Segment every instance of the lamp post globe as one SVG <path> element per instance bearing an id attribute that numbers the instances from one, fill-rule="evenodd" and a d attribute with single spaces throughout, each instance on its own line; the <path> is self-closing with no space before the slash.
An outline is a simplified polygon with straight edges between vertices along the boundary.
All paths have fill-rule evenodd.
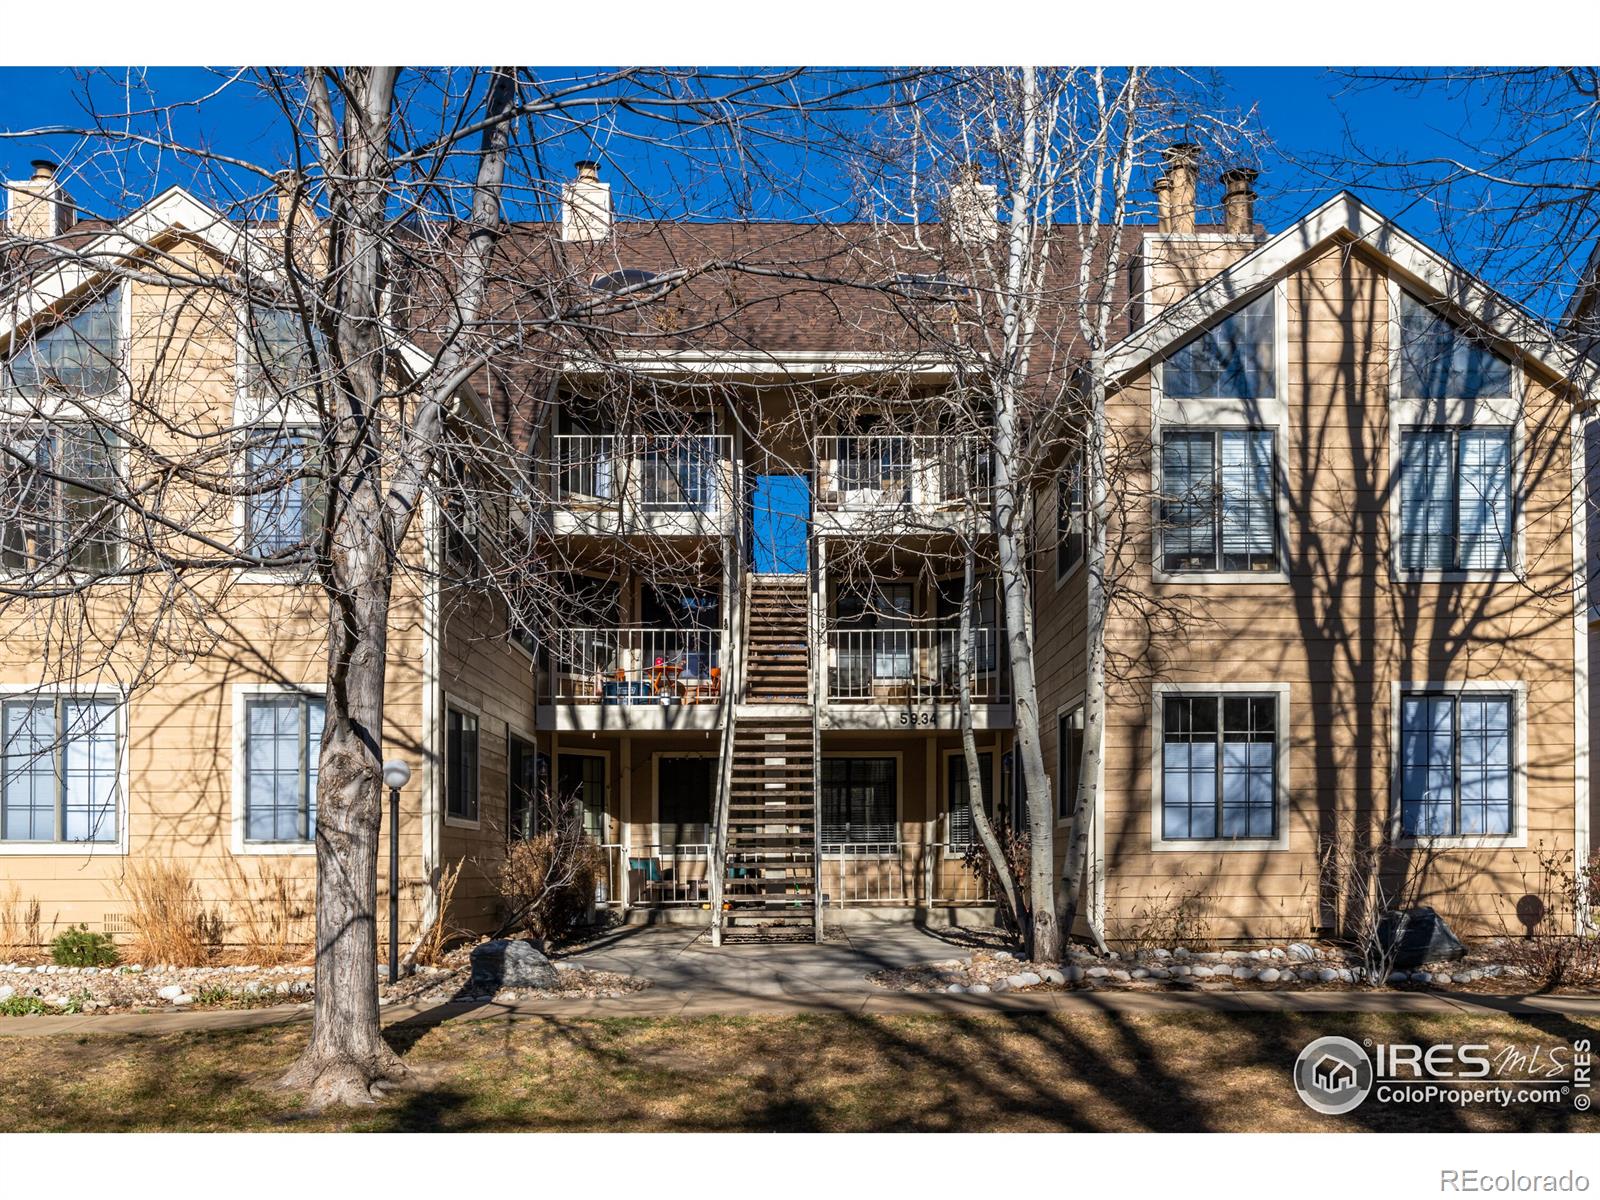
<path id="1" fill-rule="evenodd" d="M 389 789 L 389 931 L 388 974 L 391 984 L 398 981 L 398 904 L 399 882 L 399 792 L 410 779 L 410 768 L 403 760 L 390 760 L 382 765 L 382 780 Z"/>

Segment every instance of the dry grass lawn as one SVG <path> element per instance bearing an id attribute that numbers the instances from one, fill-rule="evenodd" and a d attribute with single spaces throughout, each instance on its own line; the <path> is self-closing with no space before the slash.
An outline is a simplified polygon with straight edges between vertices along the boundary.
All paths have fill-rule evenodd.
<path id="1" fill-rule="evenodd" d="M 490 1020 L 396 1027 L 389 1036 L 415 1071 L 416 1087 L 367 1112 L 310 1115 L 272 1085 L 305 1042 L 305 1026 L 153 1037 L 0 1038 L 0 1092 L 9 1097 L 0 1130 L 532 1130 L 713 1131 L 766 1130 L 1539 1130 L 1600 1129 L 1596 1116 L 1567 1108 L 1419 1109 L 1365 1104 L 1348 1118 L 1322 1118 L 1302 1106 L 1290 1086 L 1290 1065 L 1305 1042 L 1325 1034 L 1425 1042 L 1462 1041 L 1530 1047 L 1594 1036 L 1594 1030 L 1560 1017 L 1196 1014 L 854 1017 L 845 1015 L 692 1019 Z"/>

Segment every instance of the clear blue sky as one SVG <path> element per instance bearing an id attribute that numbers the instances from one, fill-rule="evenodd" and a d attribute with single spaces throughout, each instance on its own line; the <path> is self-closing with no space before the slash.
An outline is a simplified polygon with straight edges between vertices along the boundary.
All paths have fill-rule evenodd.
<path id="1" fill-rule="evenodd" d="M 1440 245 L 1446 213 L 1416 193 L 1396 186 L 1397 177 L 1371 172 L 1356 180 L 1326 164 L 1344 159 L 1353 145 L 1376 156 L 1407 160 L 1471 150 L 1477 131 L 1497 115 L 1437 90 L 1415 94 L 1384 84 L 1355 87 L 1347 73 L 1315 68 L 1231 68 L 1212 71 L 1238 108 L 1254 107 L 1273 148 L 1262 165 L 1260 216 L 1270 230 L 1281 228 L 1343 186 L 1355 191 L 1417 235 Z M 61 68 L 0 68 L 0 167 L 12 178 L 24 173 L 29 159 L 45 154 L 71 160 L 91 181 L 95 205 L 109 212 L 138 203 L 162 185 L 197 183 L 194 163 L 151 151 L 131 162 L 83 164 L 84 147 L 67 137 L 16 139 L 2 135 L 54 124 L 78 125 L 86 122 L 83 73 Z M 177 110 L 170 120 L 179 140 L 262 162 L 277 163 L 282 151 L 267 140 L 278 125 L 267 103 L 249 88 L 231 87 L 207 102 Z M 103 112 L 120 110 L 126 102 L 130 80 L 151 89 L 150 102 L 201 98 L 228 78 L 227 71 L 161 67 L 145 73 L 102 67 L 89 78 L 96 97 L 91 106 Z M 1459 220 L 1453 231 L 1457 253 L 1465 259 L 1491 236 Z M 698 167 L 655 162 L 634 164 L 642 188 L 653 171 L 695 174 Z M 563 174 L 582 148 L 564 145 L 551 153 L 555 174 Z M 1527 298 L 1533 290 L 1507 278 L 1508 290 Z M 614 164 L 626 158 L 626 146 L 614 146 L 609 158 Z M 240 181 L 240 192 L 260 190 L 260 180 Z M 808 174 L 825 178 L 826 164 L 816 164 Z M 1546 296 L 1538 307 L 1558 306 L 1561 298 Z M 205 181 L 204 192 L 217 190 L 215 178 Z"/>

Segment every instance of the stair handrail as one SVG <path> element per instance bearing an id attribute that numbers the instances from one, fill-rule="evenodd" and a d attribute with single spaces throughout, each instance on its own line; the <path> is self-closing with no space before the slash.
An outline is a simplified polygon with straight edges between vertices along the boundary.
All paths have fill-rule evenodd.
<path id="1" fill-rule="evenodd" d="M 727 851 L 738 699 L 742 695 L 744 646 L 748 627 L 750 575 L 743 570 L 741 538 L 734 538 L 734 553 L 728 556 L 725 575 L 731 570 L 736 572 L 736 581 L 729 581 L 727 588 L 732 610 L 728 615 L 729 647 L 723 659 L 724 683 L 721 699 L 722 731 L 710 869 L 711 940 L 713 946 L 721 946 L 724 921 L 724 889 L 727 872 Z"/>

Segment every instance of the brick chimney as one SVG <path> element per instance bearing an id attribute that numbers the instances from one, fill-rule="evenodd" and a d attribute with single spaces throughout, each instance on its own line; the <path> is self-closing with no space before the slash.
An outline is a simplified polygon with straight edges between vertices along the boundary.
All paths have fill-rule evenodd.
<path id="1" fill-rule="evenodd" d="M 1166 168 L 1163 178 L 1167 184 L 1166 220 L 1160 232 L 1186 236 L 1195 234 L 1195 218 L 1197 203 L 1197 161 L 1199 148 L 1195 143 L 1184 142 L 1171 145 L 1163 152 Z M 1157 183 L 1158 198 L 1164 193 Z"/>
<path id="2" fill-rule="evenodd" d="M 1235 168 L 1224 172 L 1220 178 L 1224 185 L 1225 233 L 1236 236 L 1248 236 L 1254 233 L 1254 203 L 1257 197 L 1251 188 L 1260 172 L 1245 168 Z"/>
<path id="3" fill-rule="evenodd" d="M 998 235 L 997 190 L 994 185 L 983 183 L 977 165 L 968 163 L 958 168 L 946 199 L 944 217 L 954 240 L 964 246 L 978 248 L 992 241 Z"/>
<path id="4" fill-rule="evenodd" d="M 612 219 L 610 185 L 599 180 L 597 162 L 585 160 L 576 163 L 577 179 L 563 186 L 561 212 L 562 240 L 568 242 L 596 242 L 605 240 L 609 236 Z"/>
<path id="5" fill-rule="evenodd" d="M 71 200 L 62 188 L 57 177 L 57 163 L 47 159 L 33 160 L 31 178 L 23 181 L 11 181 L 6 184 L 7 202 L 6 229 L 12 236 L 35 240 L 47 240 L 63 234 L 74 222 L 75 210 Z"/>

